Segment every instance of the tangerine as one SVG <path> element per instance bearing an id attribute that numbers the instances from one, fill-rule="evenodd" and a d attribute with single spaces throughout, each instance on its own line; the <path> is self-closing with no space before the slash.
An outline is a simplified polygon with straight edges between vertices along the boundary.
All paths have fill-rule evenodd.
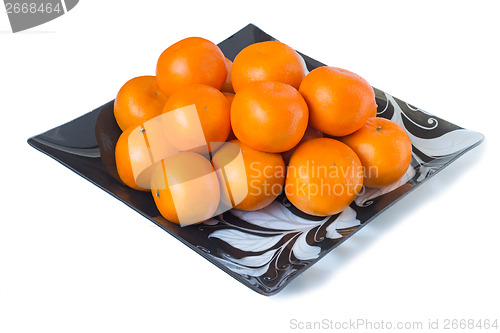
<path id="1" fill-rule="evenodd" d="M 193 84 L 179 89 L 170 97 L 165 105 L 163 114 L 165 131 L 168 135 L 167 140 L 178 149 L 182 151 L 192 150 L 196 152 L 204 154 L 214 151 L 226 141 L 230 131 L 230 105 L 228 99 L 218 90 L 210 86 L 199 84 Z"/>
<path id="2" fill-rule="evenodd" d="M 293 153 L 288 166 L 285 187 L 285 193 L 289 201 L 300 210 L 308 214 L 318 216 L 327 216 L 337 214 L 350 205 L 362 188 L 363 182 L 363 171 L 361 163 L 355 152 L 342 142 L 329 138 L 316 138 L 301 143 Z"/>
<path id="3" fill-rule="evenodd" d="M 178 151 L 165 140 L 161 125 L 159 118 L 156 117 L 137 126 L 130 127 L 121 134 L 116 144 L 115 153 L 116 169 L 121 180 L 128 186 L 134 189 L 144 191 L 149 191 L 151 173 L 154 165 L 162 159 Z"/>
<path id="4" fill-rule="evenodd" d="M 114 115 L 117 123 L 121 129 L 123 131 L 132 126 L 150 119 L 161 114 L 167 98 L 160 90 L 154 76 L 139 76 L 128 81 L 122 86 L 117 95 L 114 104 Z"/>
<path id="5" fill-rule="evenodd" d="M 285 83 L 268 81 L 269 82 L 255 82 L 240 90 L 235 96 L 231 108 L 231 124 L 234 134 L 239 140 L 252 148 L 266 152 L 277 153 L 289 150 L 299 143 L 305 132 L 308 122 L 308 110 L 306 102 L 295 88 Z"/>
<path id="6" fill-rule="evenodd" d="M 411 161 L 412 155 L 412 145 L 409 137 L 403 127 L 393 121 L 382 118 L 373 117 L 368 119 L 365 125 L 355 132 L 347 136 L 340 138 L 340 140 L 352 148 L 359 157 L 363 165 L 365 174 L 364 181 L 365 186 L 370 187 L 381 188 L 389 186 L 401 178 L 407 171 Z"/>
<path id="7" fill-rule="evenodd" d="M 162 52 L 158 60 L 156 70 L 156 78 L 160 88 L 166 96 L 170 96 L 178 89 L 183 86 L 193 84 L 205 84 L 213 87 L 217 89 L 221 88 L 226 79 L 227 73 L 225 57 L 219 47 L 210 41 L 199 37 L 189 37 L 178 42 L 172 45 Z"/>
<path id="8" fill-rule="evenodd" d="M 298 89 L 301 82 L 305 75 L 305 70 L 302 59 L 298 53 L 292 48 L 285 44 L 277 41 L 266 41 L 253 44 L 246 47 L 238 54 L 234 60 L 231 71 L 231 77 L 234 91 L 237 92 L 252 82 L 263 81 L 275 81 L 288 84 Z"/>
<path id="9" fill-rule="evenodd" d="M 183 225 L 187 225 L 199 223 L 213 217 L 218 207 L 220 198 L 220 186 L 216 175 L 210 162 L 203 156 L 193 152 L 179 152 L 179 153 L 169 156 L 156 165 L 152 172 L 151 179 L 151 191 L 156 205 L 161 215 L 169 221 Z"/>
<path id="10" fill-rule="evenodd" d="M 376 112 L 377 106 L 373 89 L 366 80 L 356 74 L 344 69 L 326 66 L 322 66 L 315 69 L 308 74 L 301 83 L 299 90 L 306 101 L 309 108 L 310 116 L 310 124 L 317 129 L 329 135 L 336 137 L 344 136 L 352 133 L 362 127 L 369 117 L 373 116 Z"/>
<path id="11" fill-rule="evenodd" d="M 268 206 L 281 193 L 285 178 L 285 167 L 282 156 L 279 154 L 269 153 L 256 150 L 238 140 L 233 140 L 223 145 L 214 155 L 212 162 L 218 174 L 220 183 L 222 187 L 221 192 L 221 200 L 228 206 L 243 210 L 257 210 Z"/>

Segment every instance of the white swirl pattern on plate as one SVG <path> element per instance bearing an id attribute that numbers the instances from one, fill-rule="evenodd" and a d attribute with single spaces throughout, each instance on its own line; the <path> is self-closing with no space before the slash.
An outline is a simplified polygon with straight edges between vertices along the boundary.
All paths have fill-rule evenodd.
<path id="1" fill-rule="evenodd" d="M 318 221 L 306 219 L 294 214 L 277 200 L 270 205 L 258 211 L 243 211 L 234 209 L 230 213 L 242 220 L 261 228 L 249 230 L 233 224 L 234 229 L 225 228 L 213 231 L 208 238 L 217 238 L 237 249 L 251 253 L 250 255 L 240 258 L 233 258 L 226 254 L 216 260 L 222 262 L 233 271 L 251 276 L 260 276 L 269 269 L 270 264 L 274 261 L 276 266 L 278 257 L 284 255 L 286 248 L 291 248 L 288 261 L 293 262 L 291 254 L 298 260 L 310 260 L 318 258 L 322 249 L 318 246 L 310 245 L 307 240 L 307 236 L 312 236 L 315 242 L 322 241 L 318 236 L 319 228 L 327 222 L 331 222 L 326 228 L 326 238 L 337 239 L 343 236 L 336 230 L 359 226 L 360 222 L 356 217 L 356 212 L 349 206 L 332 221 L 330 216 Z"/>
<path id="2" fill-rule="evenodd" d="M 413 124 L 424 130 L 431 130 L 438 127 L 439 121 L 429 113 L 419 108 L 414 107 L 407 103 L 405 104 L 411 112 L 421 112 L 429 116 L 427 123 L 432 125 L 430 128 L 416 122 L 402 110 L 400 106 L 396 101 L 394 97 L 384 92 L 387 102 L 386 109 L 390 102 L 394 109 L 391 120 L 399 124 L 405 129 L 409 136 L 413 146 L 421 153 L 431 160 L 427 162 L 414 151 L 412 156 L 419 174 L 415 182 L 420 182 L 431 175 L 436 171 L 440 169 L 452 160 L 461 152 L 469 148 L 479 142 L 483 139 L 483 135 L 473 131 L 461 128 L 450 131 L 440 136 L 434 138 L 422 137 L 415 133 L 405 125 L 402 116 Z M 381 191 L 381 195 L 389 191 Z M 400 187 L 403 183 L 399 182 Z M 395 190 L 394 186 L 391 190 Z"/>

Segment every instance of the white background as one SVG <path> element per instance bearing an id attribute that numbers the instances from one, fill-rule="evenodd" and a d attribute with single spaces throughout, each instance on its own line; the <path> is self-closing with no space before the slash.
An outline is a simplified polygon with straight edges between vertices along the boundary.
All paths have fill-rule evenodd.
<path id="1" fill-rule="evenodd" d="M 0 71 L 1 175 L 0 268 L 0 332 L 174 332 L 178 331 L 251 332 L 292 332 L 290 321 L 345 320 L 363 318 L 374 321 L 423 321 L 426 328 L 428 319 L 500 319 L 499 255 L 498 173 L 500 70 L 498 7 L 494 1 L 421 1 L 414 5 L 404 1 L 301 1 L 229 1 L 225 2 L 82 0 L 73 10 L 58 19 L 22 33 L 12 34 L 3 7 L 0 16 Z M 75 118 L 111 100 L 124 82 L 135 76 L 154 73 L 157 58 L 164 49 L 181 38 L 198 35 L 218 43 L 250 22 L 296 49 L 327 64 L 347 68 L 365 77 L 372 85 L 447 120 L 485 134 L 486 140 L 397 204 L 303 274 L 276 296 L 265 297 L 253 292 L 117 200 L 25 143 L 28 138 Z"/>

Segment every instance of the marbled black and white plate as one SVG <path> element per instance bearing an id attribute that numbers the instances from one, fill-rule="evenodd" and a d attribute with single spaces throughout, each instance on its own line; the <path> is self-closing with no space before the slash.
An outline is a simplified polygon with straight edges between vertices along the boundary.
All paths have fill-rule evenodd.
<path id="1" fill-rule="evenodd" d="M 366 189 L 349 207 L 339 214 L 324 218 L 310 216 L 299 211 L 290 204 L 282 194 L 269 206 L 259 211 L 249 212 L 231 210 L 202 224 L 183 227 L 165 220 L 158 212 L 150 194 L 133 190 L 122 184 L 117 175 L 114 160 L 114 148 L 120 132 L 113 116 L 113 101 L 102 106 L 70 122 L 29 139 L 28 143 L 61 163 L 123 202 L 144 216 L 236 279 L 257 292 L 266 295 L 271 295 L 280 291 L 292 280 L 394 203 L 482 141 L 484 135 L 460 127 L 374 88 L 378 107 L 377 115 L 395 121 L 404 127 L 410 136 L 413 147 L 413 158 L 410 168 L 398 184 L 386 189 Z M 253 25 L 249 25 L 219 44 L 226 57 L 233 60 L 240 50 L 253 43 L 275 39 Z M 323 64 L 302 54 L 309 71 Z"/>

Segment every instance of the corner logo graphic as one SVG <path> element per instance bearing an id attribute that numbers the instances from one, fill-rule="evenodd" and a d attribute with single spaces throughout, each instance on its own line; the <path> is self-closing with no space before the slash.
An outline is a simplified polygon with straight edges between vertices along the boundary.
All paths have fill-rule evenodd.
<path id="1" fill-rule="evenodd" d="M 76 6 L 79 0 L 4 0 L 5 7 L 13 33 L 25 30 L 45 23 L 65 14 Z"/>

